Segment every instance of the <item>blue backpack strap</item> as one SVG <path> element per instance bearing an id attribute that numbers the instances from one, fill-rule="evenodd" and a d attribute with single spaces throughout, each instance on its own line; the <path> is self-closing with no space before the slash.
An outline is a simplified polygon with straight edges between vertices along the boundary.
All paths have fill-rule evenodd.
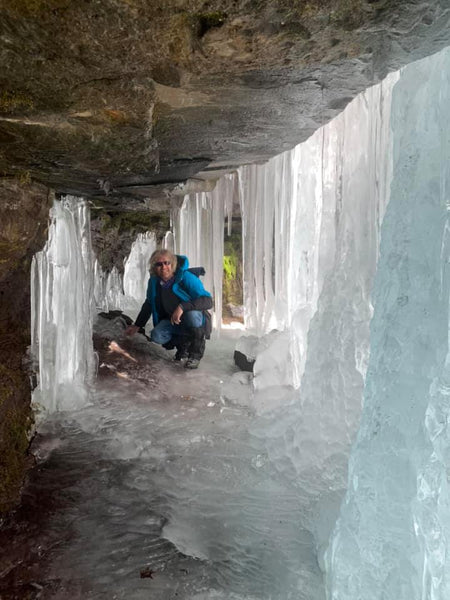
<path id="1" fill-rule="evenodd" d="M 204 268 L 205 267 L 192 267 L 187 269 L 187 271 L 188 271 L 197 276 L 197 277 L 204 276 L 206 272 Z"/>

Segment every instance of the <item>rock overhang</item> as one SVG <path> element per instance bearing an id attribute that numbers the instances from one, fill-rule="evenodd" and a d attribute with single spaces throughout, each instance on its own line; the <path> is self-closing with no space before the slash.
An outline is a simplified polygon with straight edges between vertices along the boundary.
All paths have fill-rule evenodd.
<path id="1" fill-rule="evenodd" d="M 345 107 L 361 91 L 380 80 L 388 72 L 450 44 L 450 9 L 437 0 L 425 4 L 415 1 L 326 0 L 306 2 L 259 0 L 224 0 L 152 3 L 136 0 L 83 1 L 75 4 L 66 0 L 5 0 L 1 26 L 2 94 L 0 98 L 0 168 L 4 176 L 41 182 L 61 193 L 81 194 L 94 201 L 140 205 L 153 196 L 161 204 L 188 189 L 207 187 L 213 176 L 243 164 L 261 162 L 301 142 Z"/>

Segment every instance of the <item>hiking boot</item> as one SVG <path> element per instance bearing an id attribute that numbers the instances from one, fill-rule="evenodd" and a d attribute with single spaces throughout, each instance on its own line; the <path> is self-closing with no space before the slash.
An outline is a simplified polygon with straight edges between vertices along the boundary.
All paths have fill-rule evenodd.
<path id="1" fill-rule="evenodd" d="M 178 349 L 174 357 L 174 361 L 181 361 L 187 359 L 189 355 L 187 349 L 183 348 L 179 348 L 181 349 Z"/>
<path id="2" fill-rule="evenodd" d="M 189 357 L 194 358 L 200 360 L 203 356 L 205 349 L 205 335 L 204 330 L 201 326 L 200 328 L 190 328 L 189 332 L 190 334 Z"/>
<path id="3" fill-rule="evenodd" d="M 184 366 L 189 369 L 197 369 L 199 365 L 200 361 L 199 359 L 195 358 L 188 358 Z"/>
<path id="4" fill-rule="evenodd" d="M 174 340 L 175 344 L 174 346 L 177 350 L 174 358 L 175 361 L 179 361 L 187 359 L 189 355 L 189 351 L 190 341 L 187 337 L 179 337 Z"/>
<path id="5" fill-rule="evenodd" d="M 166 349 L 167 350 L 171 350 L 175 348 L 176 347 L 175 343 L 172 339 L 167 342 L 163 344 L 162 343 L 162 347 Z"/>

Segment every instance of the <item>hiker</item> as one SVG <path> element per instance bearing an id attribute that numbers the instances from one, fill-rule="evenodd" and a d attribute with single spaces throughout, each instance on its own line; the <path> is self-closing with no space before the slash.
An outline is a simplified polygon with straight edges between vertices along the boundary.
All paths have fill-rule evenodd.
<path id="1" fill-rule="evenodd" d="M 167 349 L 176 348 L 175 361 L 186 360 L 185 367 L 191 369 L 197 368 L 205 350 L 205 337 L 209 338 L 211 330 L 211 318 L 208 311 L 212 306 L 212 298 L 210 293 L 204 289 L 203 285 L 198 276 L 188 270 L 189 266 L 187 257 L 174 254 L 167 249 L 158 249 L 150 256 L 150 277 L 147 289 L 146 299 L 134 324 L 129 326 L 124 332 L 128 335 L 134 335 L 139 329 L 144 327 L 152 314 L 154 327 L 150 333 L 151 340 Z"/>

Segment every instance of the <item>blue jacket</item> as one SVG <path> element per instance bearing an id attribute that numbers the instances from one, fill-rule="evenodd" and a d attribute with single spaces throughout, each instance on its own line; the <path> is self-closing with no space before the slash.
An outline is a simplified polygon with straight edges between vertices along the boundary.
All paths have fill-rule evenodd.
<path id="1" fill-rule="evenodd" d="M 188 306 L 183 306 L 183 303 L 188 303 L 201 297 L 211 298 L 211 294 L 205 289 L 199 277 L 188 271 L 189 265 L 187 256 L 177 255 L 177 269 L 175 273 L 175 281 L 172 286 L 172 291 L 181 299 L 180 303 L 185 310 Z M 146 295 L 146 301 L 150 304 L 154 327 L 160 320 L 156 305 L 157 291 L 157 287 L 160 283 L 160 278 L 152 274 L 149 280 Z"/>

